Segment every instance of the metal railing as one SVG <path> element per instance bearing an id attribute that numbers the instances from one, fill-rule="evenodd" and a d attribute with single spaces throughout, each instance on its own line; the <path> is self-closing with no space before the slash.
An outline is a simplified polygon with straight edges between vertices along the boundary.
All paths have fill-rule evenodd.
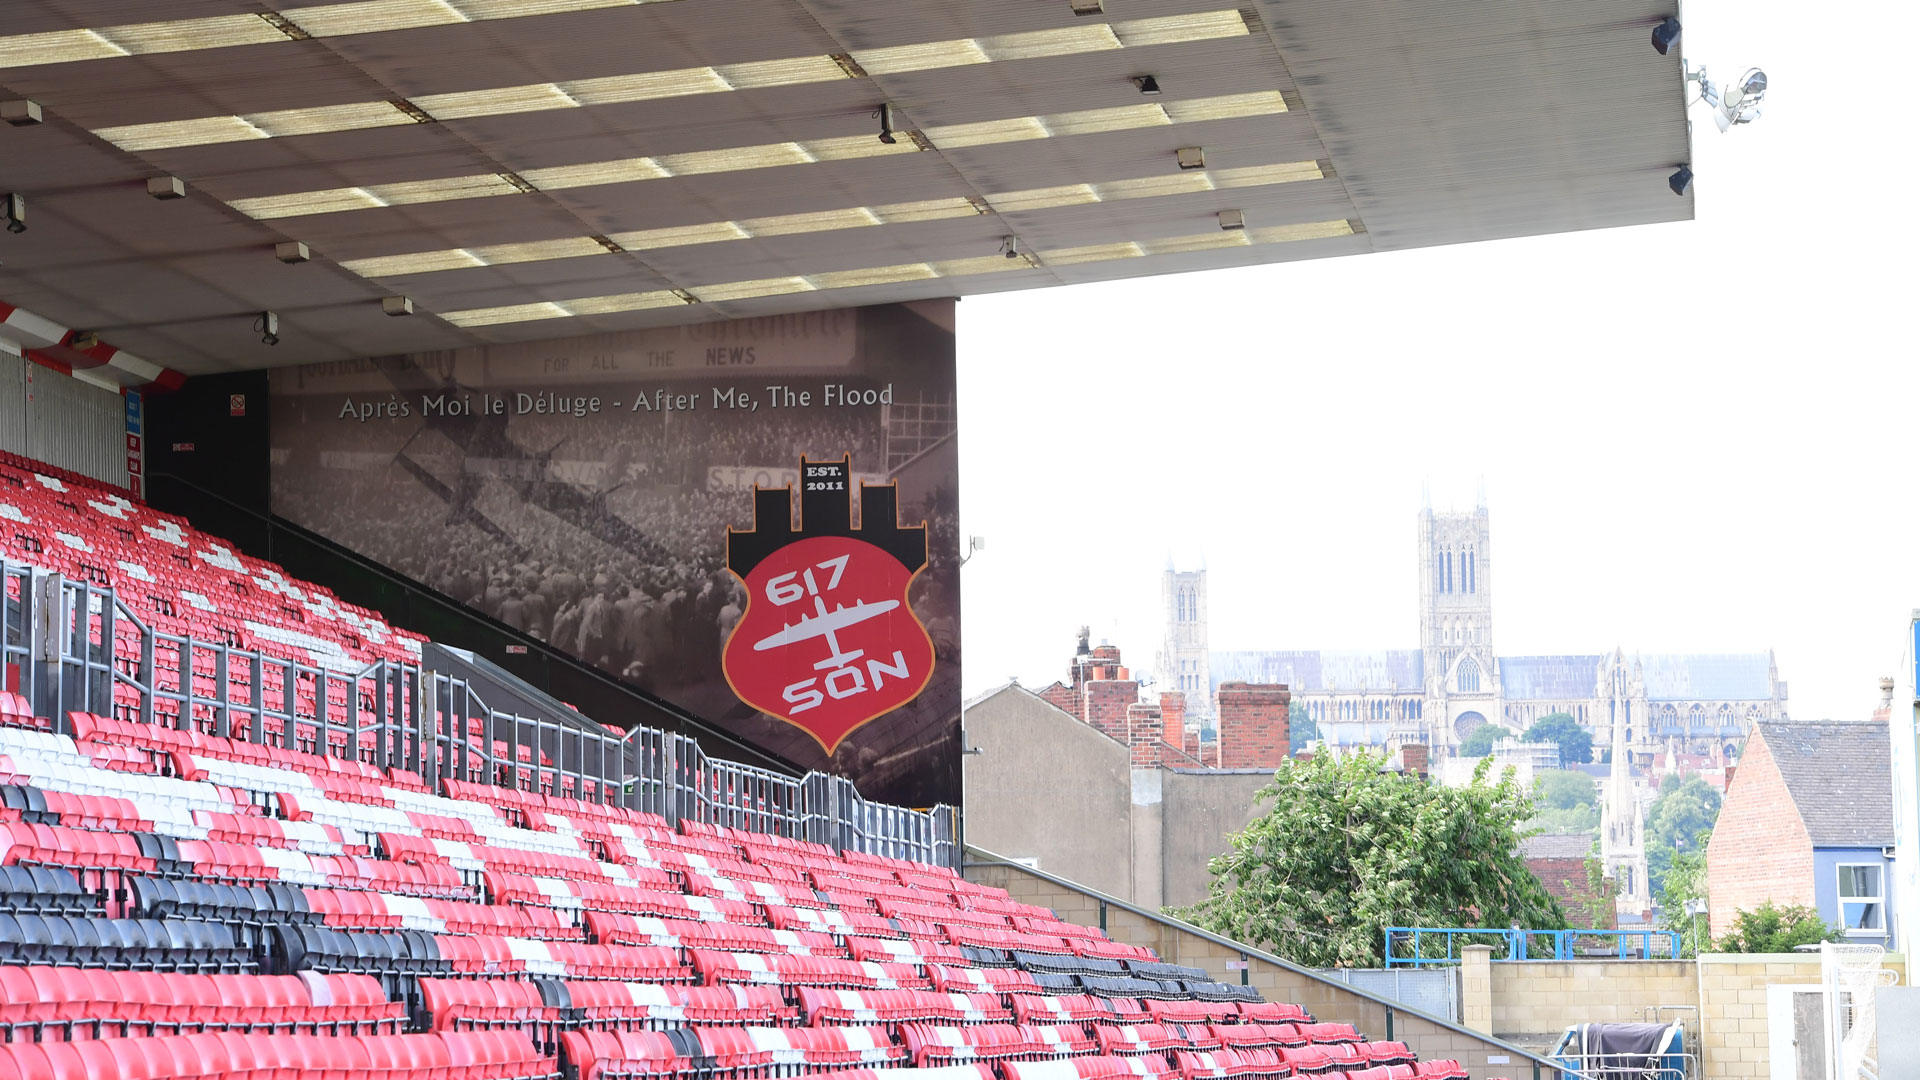
<path id="1" fill-rule="evenodd" d="M 1591 959 L 1682 959 L 1682 934 L 1678 931 L 1654 930 L 1604 930 L 1582 929 L 1547 930 L 1476 928 L 1387 927 L 1385 931 L 1385 964 L 1388 968 L 1459 964 L 1458 948 L 1472 943 L 1506 947 L 1506 961 Z M 1602 943 L 1597 950 L 1588 943 Z"/>
<path id="2" fill-rule="evenodd" d="M 350 670 L 311 664 L 234 644 L 160 631 L 137 616 L 109 587 L 1 559 L 4 663 L 23 695 L 64 734 L 72 734 L 71 713 L 106 715 L 290 750 L 333 755 L 415 773 L 436 791 L 443 780 L 459 780 L 614 805 L 660 816 L 672 824 L 689 821 L 812 841 L 837 849 L 958 867 L 958 810 L 944 805 L 921 811 L 866 800 L 847 778 L 815 772 L 797 776 L 708 757 L 693 737 L 642 726 L 621 733 L 583 718 L 544 717 L 493 708 L 465 677 L 417 664 L 384 659 Z"/>

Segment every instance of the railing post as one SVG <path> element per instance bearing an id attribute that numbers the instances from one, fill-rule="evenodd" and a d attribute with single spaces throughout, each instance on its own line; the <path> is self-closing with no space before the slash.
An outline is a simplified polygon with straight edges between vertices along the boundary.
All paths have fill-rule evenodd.
<path id="1" fill-rule="evenodd" d="M 222 738 L 232 738 L 230 707 L 231 691 L 229 673 L 229 647 L 223 643 L 217 646 L 214 658 L 215 673 L 214 726 L 215 734 Z"/>
<path id="2" fill-rule="evenodd" d="M 33 705 L 39 715 L 62 716 L 61 636 L 66 620 L 66 591 L 60 573 L 35 574 L 32 580 L 34 617 L 31 623 L 31 666 L 33 670 Z"/>

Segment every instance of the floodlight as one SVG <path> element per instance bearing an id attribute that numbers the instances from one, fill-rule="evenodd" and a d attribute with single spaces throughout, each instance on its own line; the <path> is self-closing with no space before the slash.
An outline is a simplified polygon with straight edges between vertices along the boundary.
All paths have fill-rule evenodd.
<path id="1" fill-rule="evenodd" d="M 295 264 L 307 262 L 311 258 L 309 248 L 304 243 L 296 241 L 287 241 L 276 244 L 275 248 L 276 258 L 286 264 Z"/>
<path id="2" fill-rule="evenodd" d="M 43 121 L 42 107 L 36 102 L 28 99 L 18 99 L 0 102 L 0 117 L 13 127 L 37 125 Z"/>
<path id="3" fill-rule="evenodd" d="M 179 178 L 174 176 L 156 176 L 148 179 L 146 186 L 147 194 L 159 200 L 172 200 L 186 197 L 185 183 Z"/>
<path id="4" fill-rule="evenodd" d="M 1241 230 L 1245 228 L 1245 220 L 1243 212 L 1238 209 L 1221 210 L 1218 215 L 1219 226 L 1223 230 Z"/>
<path id="5" fill-rule="evenodd" d="M 1142 95 L 1158 95 L 1162 93 L 1161 89 L 1156 77 L 1151 75 L 1136 76 L 1133 81 Z"/>
<path id="6" fill-rule="evenodd" d="M 1681 34 L 1681 24 L 1677 17 L 1669 16 L 1653 29 L 1651 37 L 1653 48 L 1662 56 L 1669 55 L 1674 44 Z"/>
<path id="7" fill-rule="evenodd" d="M 879 119 L 880 124 L 879 141 L 884 144 L 892 145 L 897 142 L 893 125 L 893 118 L 890 103 L 882 103 L 873 114 Z"/>
<path id="8" fill-rule="evenodd" d="M 261 339 L 262 343 L 270 347 L 278 344 L 280 340 L 278 333 L 278 315 L 272 311 L 262 311 L 254 322 L 253 329 L 262 335 Z"/>
<path id="9" fill-rule="evenodd" d="M 381 304 L 383 311 L 390 317 L 408 316 L 414 313 L 413 301 L 409 298 L 404 296 L 390 296 L 382 299 Z"/>
<path id="10" fill-rule="evenodd" d="M 4 197 L 4 212 L 7 232 L 14 234 L 23 233 L 27 229 L 26 221 L 27 209 L 25 197 L 18 193 L 10 193 Z"/>
<path id="11" fill-rule="evenodd" d="M 1671 174 L 1668 180 L 1668 185 L 1676 196 L 1685 197 L 1690 191 L 1693 175 L 1691 168 L 1683 164 L 1678 170 Z"/>
<path id="12" fill-rule="evenodd" d="M 1200 147 L 1184 147 L 1177 150 L 1176 155 L 1179 168 L 1186 170 L 1203 169 L 1205 165 L 1204 150 Z"/>

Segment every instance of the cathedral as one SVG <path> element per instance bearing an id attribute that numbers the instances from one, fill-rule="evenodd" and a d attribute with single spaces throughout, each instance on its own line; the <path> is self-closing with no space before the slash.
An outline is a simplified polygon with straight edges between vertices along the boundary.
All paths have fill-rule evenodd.
<path id="1" fill-rule="evenodd" d="M 1786 719 L 1787 684 L 1780 680 L 1771 652 L 1731 654 L 1630 654 L 1621 650 L 1581 655 L 1501 656 L 1495 650 L 1493 611 L 1494 568 L 1488 512 L 1483 499 L 1471 513 L 1436 512 L 1427 506 L 1418 513 L 1419 648 L 1364 651 L 1211 651 L 1208 644 L 1206 570 L 1178 571 L 1170 563 L 1162 577 L 1165 630 L 1158 661 L 1159 689 L 1184 693 L 1189 723 L 1207 726 L 1217 686 L 1226 682 L 1288 685 L 1294 714 L 1312 717 L 1324 742 L 1340 745 L 1426 744 L 1437 755 L 1446 753 L 1483 724 L 1494 724 L 1518 734 L 1549 713 L 1570 713 L 1593 734 L 1596 751 L 1622 744 L 1634 763 L 1649 764 L 1673 754 L 1730 762 L 1755 721 Z"/>

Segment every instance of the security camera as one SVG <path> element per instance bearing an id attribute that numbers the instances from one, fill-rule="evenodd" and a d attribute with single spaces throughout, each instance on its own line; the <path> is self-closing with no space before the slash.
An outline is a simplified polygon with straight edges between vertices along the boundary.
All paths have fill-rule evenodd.
<path id="1" fill-rule="evenodd" d="M 43 113 L 41 107 L 37 102 L 27 99 L 20 99 L 0 102 L 0 119 L 12 126 L 18 127 L 36 125 L 43 122 Z"/>
<path id="2" fill-rule="evenodd" d="M 262 343 L 268 346 L 276 346 L 280 340 L 278 333 L 279 323 L 277 313 L 270 311 L 263 311 L 256 319 L 253 326 L 254 331 L 260 333 Z"/>
<path id="3" fill-rule="evenodd" d="M 1010 260 L 1019 258 L 1018 239 L 1013 236 L 1007 236 L 1002 238 L 1001 251 L 1005 258 Z"/>
<path id="4" fill-rule="evenodd" d="M 1681 34 L 1681 22 L 1675 17 L 1667 17 L 1653 29 L 1651 37 L 1652 46 L 1662 56 L 1669 55 L 1674 44 Z"/>
<path id="5" fill-rule="evenodd" d="M 91 332 L 81 332 L 73 335 L 67 344 L 69 348 L 83 352 L 93 350 L 99 343 L 98 335 Z"/>
<path id="6" fill-rule="evenodd" d="M 879 140 L 882 144 L 893 145 L 897 142 L 894 130 L 892 112 L 890 104 L 884 102 L 875 111 L 874 115 L 878 118 L 880 123 Z"/>
<path id="7" fill-rule="evenodd" d="M 1685 197 L 1689 192 L 1694 176 L 1689 166 L 1681 165 L 1678 170 L 1671 174 L 1668 180 L 1668 185 L 1676 196 Z"/>
<path id="8" fill-rule="evenodd" d="M 4 215 L 6 222 L 6 228 L 9 233 L 18 234 L 26 231 L 27 206 L 25 197 L 18 193 L 10 193 L 4 197 Z"/>

